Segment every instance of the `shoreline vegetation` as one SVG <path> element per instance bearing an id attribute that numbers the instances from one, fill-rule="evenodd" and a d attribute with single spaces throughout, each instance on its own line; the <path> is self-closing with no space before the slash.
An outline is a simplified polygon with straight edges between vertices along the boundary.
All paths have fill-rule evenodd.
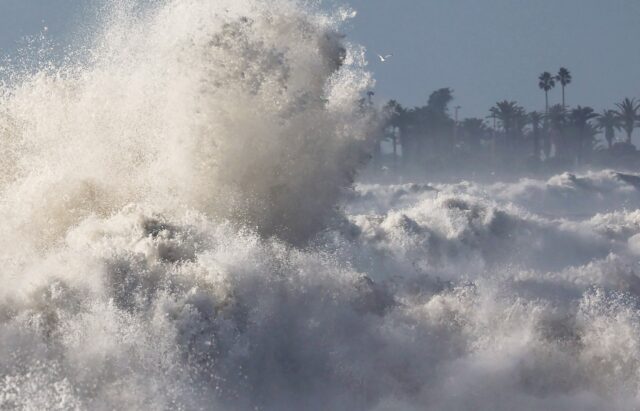
<path id="1" fill-rule="evenodd" d="M 539 76 L 538 84 L 545 97 L 545 111 L 529 111 L 515 101 L 499 101 L 489 109 L 486 117 L 457 119 L 459 106 L 454 106 L 454 91 L 450 88 L 442 88 L 431 93 L 427 105 L 409 108 L 394 100 L 388 101 L 384 106 L 382 132 L 377 138 L 369 171 L 375 175 L 402 176 L 446 175 L 452 178 L 490 178 L 496 175 L 517 177 L 550 175 L 565 171 L 592 168 L 614 168 L 630 171 L 640 169 L 640 153 L 632 142 L 633 131 L 640 125 L 640 100 L 626 97 L 614 106 L 599 113 L 589 106 L 568 106 L 565 98 L 568 86 L 573 83 L 569 69 L 561 68 L 555 76 L 546 71 Z M 548 92 L 555 87 L 562 87 L 562 102 L 550 105 Z M 360 104 L 372 105 L 373 91 Z"/>

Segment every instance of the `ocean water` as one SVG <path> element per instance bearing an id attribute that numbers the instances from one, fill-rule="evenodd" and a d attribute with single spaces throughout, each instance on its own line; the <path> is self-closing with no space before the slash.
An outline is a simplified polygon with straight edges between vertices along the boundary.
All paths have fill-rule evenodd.
<path id="1" fill-rule="evenodd" d="M 62 60 L 35 59 L 37 64 L 4 67 L 8 79 L 0 91 L 0 409 L 355 410 L 636 410 L 640 405 L 640 210 L 640 176 L 608 170 L 499 183 L 417 181 L 400 185 L 358 183 L 356 175 L 364 165 L 379 115 L 357 102 L 375 83 L 365 67 L 364 50 L 338 34 L 352 12 L 341 8 L 330 14 L 295 1 L 169 0 L 141 6 L 132 2 L 114 2 L 101 12 L 101 27 Z"/>

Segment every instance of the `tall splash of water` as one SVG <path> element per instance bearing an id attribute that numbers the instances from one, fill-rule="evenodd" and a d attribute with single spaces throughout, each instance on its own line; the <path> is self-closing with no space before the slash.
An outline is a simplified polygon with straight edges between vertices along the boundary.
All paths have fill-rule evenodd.
<path id="1" fill-rule="evenodd" d="M 333 215 L 342 190 L 351 185 L 356 168 L 361 164 L 372 119 L 357 101 L 372 84 L 361 49 L 345 42 L 337 30 L 346 14 L 327 15 L 300 5 L 297 1 L 169 0 L 141 8 L 133 2 L 114 2 L 102 12 L 103 25 L 91 41 L 60 62 L 37 61 L 29 70 L 13 68 L 9 82 L 0 88 L 0 240 L 0 284 L 0 408 L 133 408 L 145 406 L 196 408 L 220 399 L 230 400 L 244 391 L 242 364 L 215 360 L 214 351 L 232 349 L 234 357 L 250 347 L 232 337 L 236 314 L 220 315 L 225 307 L 238 307 L 234 290 L 225 275 L 234 271 L 223 262 L 233 253 L 246 254 L 248 270 L 281 272 L 275 267 L 288 264 L 285 256 L 262 251 L 259 238 L 273 237 L 299 245 L 318 232 Z M 227 256 L 215 258 L 216 249 Z M 277 245 L 276 254 L 287 253 Z"/>
<path id="2" fill-rule="evenodd" d="M 348 186 L 362 157 L 362 147 L 369 122 L 355 102 L 372 81 L 363 68 L 362 50 L 342 43 L 334 18 L 308 12 L 288 1 L 248 2 L 171 1 L 138 15 L 131 5 L 120 4 L 108 14 L 103 31 L 83 54 L 90 56 L 83 61 L 45 68 L 3 91 L 1 105 L 3 157 L 0 181 L 4 202 L 2 219 L 32 238 L 42 247 L 58 240 L 68 228 L 92 214 L 107 216 L 130 203 L 147 204 L 168 209 L 194 209 L 214 217 L 235 220 L 268 236 L 273 234 L 294 242 L 302 241 L 322 227 L 343 187 Z"/>

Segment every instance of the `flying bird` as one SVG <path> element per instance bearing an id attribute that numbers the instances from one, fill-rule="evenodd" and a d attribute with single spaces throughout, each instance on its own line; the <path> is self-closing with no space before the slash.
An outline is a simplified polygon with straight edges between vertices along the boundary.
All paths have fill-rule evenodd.
<path id="1" fill-rule="evenodd" d="M 378 53 L 378 57 L 382 63 L 387 62 L 393 55 L 394 54 L 390 54 L 383 56 L 379 54 Z"/>

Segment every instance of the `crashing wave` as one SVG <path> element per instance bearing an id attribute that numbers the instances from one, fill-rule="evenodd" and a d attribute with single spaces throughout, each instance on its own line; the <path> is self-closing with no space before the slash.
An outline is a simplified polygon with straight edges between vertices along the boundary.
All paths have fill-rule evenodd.
<path id="1" fill-rule="evenodd" d="M 0 248 L 0 409 L 444 410 L 638 409 L 640 385 L 640 280 L 636 273 L 640 255 L 640 221 L 635 176 L 606 171 L 579 176 L 564 173 L 547 181 L 525 180 L 512 184 L 453 184 L 364 185 L 342 198 L 362 157 L 374 114 L 357 102 L 371 82 L 360 50 L 337 34 L 342 11 L 331 17 L 293 1 L 167 1 L 140 9 L 120 2 L 104 18 L 104 28 L 76 60 L 17 75 L 18 81 L 2 89 L 0 104 Z M 341 198 L 343 217 L 335 208 Z"/>

